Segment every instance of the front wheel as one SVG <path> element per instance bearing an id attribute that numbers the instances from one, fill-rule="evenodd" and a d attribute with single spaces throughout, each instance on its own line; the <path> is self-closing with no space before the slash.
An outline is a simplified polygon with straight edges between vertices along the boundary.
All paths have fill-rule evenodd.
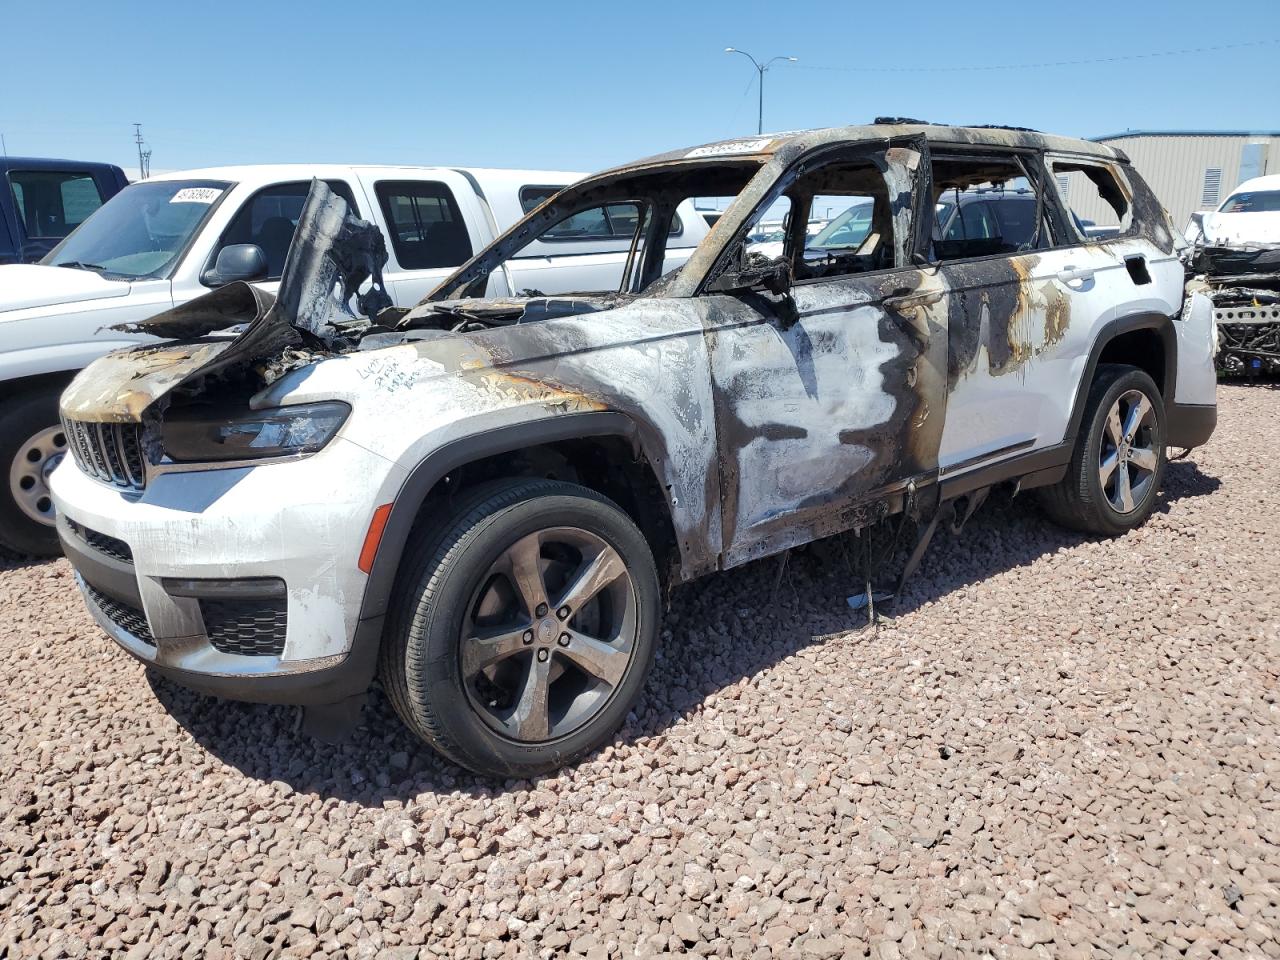
<path id="1" fill-rule="evenodd" d="M 1058 484 L 1042 489 L 1041 500 L 1051 518 L 1065 526 L 1092 533 L 1117 536 L 1142 524 L 1152 512 L 1166 462 L 1165 439 L 1165 412 L 1162 397 L 1152 378 L 1142 370 L 1126 365 L 1108 364 L 1099 366 L 1088 396 L 1079 434 L 1067 474 Z"/>
<path id="2" fill-rule="evenodd" d="M 419 537 L 406 553 L 407 568 L 383 645 L 380 672 L 392 703 L 407 726 L 448 758 L 483 775 L 523 778 L 546 773 L 601 745 L 613 734 L 638 696 L 654 656 L 660 617 L 660 592 L 652 554 L 641 532 L 620 508 L 596 492 L 573 484 L 543 480 L 513 480 L 485 486 L 460 502 L 449 520 Z"/>
<path id="3" fill-rule="evenodd" d="M 8 480 L 0 489 L 0 545 L 21 554 L 52 556 L 61 553 L 54 524 L 54 511 L 48 485 L 48 476 L 67 452 L 67 442 L 59 421 L 58 406 L 60 389 L 50 389 L 6 401 L 0 421 L 0 480 Z"/>

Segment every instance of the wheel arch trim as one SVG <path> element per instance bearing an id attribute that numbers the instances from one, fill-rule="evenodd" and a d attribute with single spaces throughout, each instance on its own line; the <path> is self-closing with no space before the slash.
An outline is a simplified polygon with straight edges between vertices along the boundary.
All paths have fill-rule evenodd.
<path id="1" fill-rule="evenodd" d="M 1115 318 L 1107 322 L 1095 339 L 1089 353 L 1085 368 L 1077 386 L 1063 441 L 1073 444 L 1078 435 L 1090 387 L 1094 379 L 1102 352 L 1109 344 L 1122 336 L 1142 330 L 1153 330 L 1160 336 L 1164 349 L 1164 373 L 1161 394 L 1166 407 L 1172 406 L 1175 394 L 1177 373 L 1177 337 L 1172 318 L 1160 312 L 1148 311 Z"/>
<path id="2" fill-rule="evenodd" d="M 587 437 L 623 437 L 637 450 L 641 450 L 640 431 L 632 418 L 615 410 L 564 414 L 548 419 L 502 425 L 455 439 L 439 447 L 411 468 L 396 494 L 367 580 L 359 618 L 364 620 L 385 615 L 410 532 L 430 491 L 449 473 L 471 462 L 525 448 Z"/>

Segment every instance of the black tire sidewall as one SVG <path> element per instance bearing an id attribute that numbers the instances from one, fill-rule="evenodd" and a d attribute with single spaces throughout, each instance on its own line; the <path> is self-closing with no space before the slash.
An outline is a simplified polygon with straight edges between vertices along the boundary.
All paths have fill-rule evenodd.
<path id="1" fill-rule="evenodd" d="M 5 411 L 0 416 L 0 545 L 21 554 L 47 556 L 59 554 L 60 549 L 55 528 L 35 522 L 23 512 L 11 494 L 9 483 L 12 464 L 28 440 L 41 430 L 59 424 L 59 400 L 62 388 L 47 388 L 41 391 L 4 402 Z"/>
<path id="2" fill-rule="evenodd" d="M 1082 469 L 1092 503 L 1102 524 L 1118 534 L 1139 526 L 1151 513 L 1161 485 L 1166 461 L 1165 442 L 1165 411 L 1162 397 L 1155 383 L 1147 373 L 1134 367 L 1118 373 L 1103 394 L 1092 412 L 1092 418 L 1083 453 Z M 1134 389 L 1141 390 L 1152 405 L 1155 413 L 1155 440 L 1152 446 L 1158 456 L 1154 480 L 1144 497 L 1136 503 L 1133 511 L 1122 513 L 1113 506 L 1106 494 L 1098 474 L 1101 446 L 1105 432 L 1107 414 L 1120 396 Z"/>
<path id="3" fill-rule="evenodd" d="M 444 733 L 443 751 L 477 772 L 518 777 L 543 773 L 569 762 L 604 742 L 621 724 L 641 692 L 655 653 L 660 619 L 660 591 L 650 549 L 642 534 L 620 509 L 587 489 L 557 482 L 549 487 L 558 491 L 540 494 L 502 508 L 464 529 L 455 528 L 440 541 L 436 554 L 442 561 L 430 566 L 408 600 L 416 605 L 405 637 L 392 640 L 407 643 L 405 654 L 406 691 L 410 707 L 416 716 L 433 716 L 435 722 L 427 725 Z M 476 586 L 503 550 L 522 537 L 537 530 L 557 526 L 576 526 L 597 534 L 619 552 L 633 581 L 637 606 L 636 649 L 628 671 L 601 712 L 575 732 L 544 744 L 524 744 L 505 738 L 488 726 L 475 710 L 465 690 L 460 663 L 460 641 L 463 618 Z M 431 602 L 423 601 L 428 582 L 433 579 Z"/>

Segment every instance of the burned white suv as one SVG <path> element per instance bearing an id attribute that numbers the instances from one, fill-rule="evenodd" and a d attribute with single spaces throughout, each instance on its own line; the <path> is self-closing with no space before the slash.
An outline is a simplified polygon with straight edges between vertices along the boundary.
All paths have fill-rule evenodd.
<path id="1" fill-rule="evenodd" d="M 319 182 L 312 188 L 276 298 L 236 283 L 146 321 L 145 329 L 172 342 L 114 353 L 83 370 L 61 398 L 72 455 L 51 476 L 60 533 L 94 617 L 127 652 L 177 682 L 227 697 L 351 710 L 378 674 L 406 725 L 447 756 L 479 772 L 523 778 L 572 760 L 608 739 L 636 700 L 654 655 L 667 587 L 896 515 L 935 521 L 942 509 L 1005 482 L 1041 489 L 1051 515 L 1080 529 L 1117 535 L 1144 521 L 1157 498 L 1167 447 L 1203 444 L 1217 418 L 1209 301 L 1185 291 L 1169 220 L 1122 153 L 1104 145 L 1017 130 L 890 122 L 722 142 L 659 156 L 585 179 L 550 198 L 411 309 L 392 309 L 381 287 L 382 237 Z M 559 237 L 603 230 L 630 237 L 625 261 L 593 291 L 486 297 L 511 262 Z M 688 198 L 733 198 L 708 237 L 678 270 L 664 264 L 677 205 Z M 1057 188 L 1061 178 L 1092 189 L 1115 210 L 1117 236 L 1102 241 L 1085 236 Z M 869 206 L 871 225 L 854 240 L 805 254 L 811 213 Z M 972 191 L 1034 197 L 1034 204 L 935 231 L 940 208 Z M 752 227 L 765 219 L 788 224 L 780 255 L 747 252 Z"/>

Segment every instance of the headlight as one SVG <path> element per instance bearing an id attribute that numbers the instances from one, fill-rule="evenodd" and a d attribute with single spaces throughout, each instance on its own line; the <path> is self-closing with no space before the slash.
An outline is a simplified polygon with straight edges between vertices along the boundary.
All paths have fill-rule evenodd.
<path id="1" fill-rule="evenodd" d="M 171 411 L 163 424 L 163 445 L 168 458 L 180 462 L 235 461 L 307 454 L 320 450 L 332 439 L 350 412 L 349 405 L 337 400 L 256 411 L 216 409 Z"/>

